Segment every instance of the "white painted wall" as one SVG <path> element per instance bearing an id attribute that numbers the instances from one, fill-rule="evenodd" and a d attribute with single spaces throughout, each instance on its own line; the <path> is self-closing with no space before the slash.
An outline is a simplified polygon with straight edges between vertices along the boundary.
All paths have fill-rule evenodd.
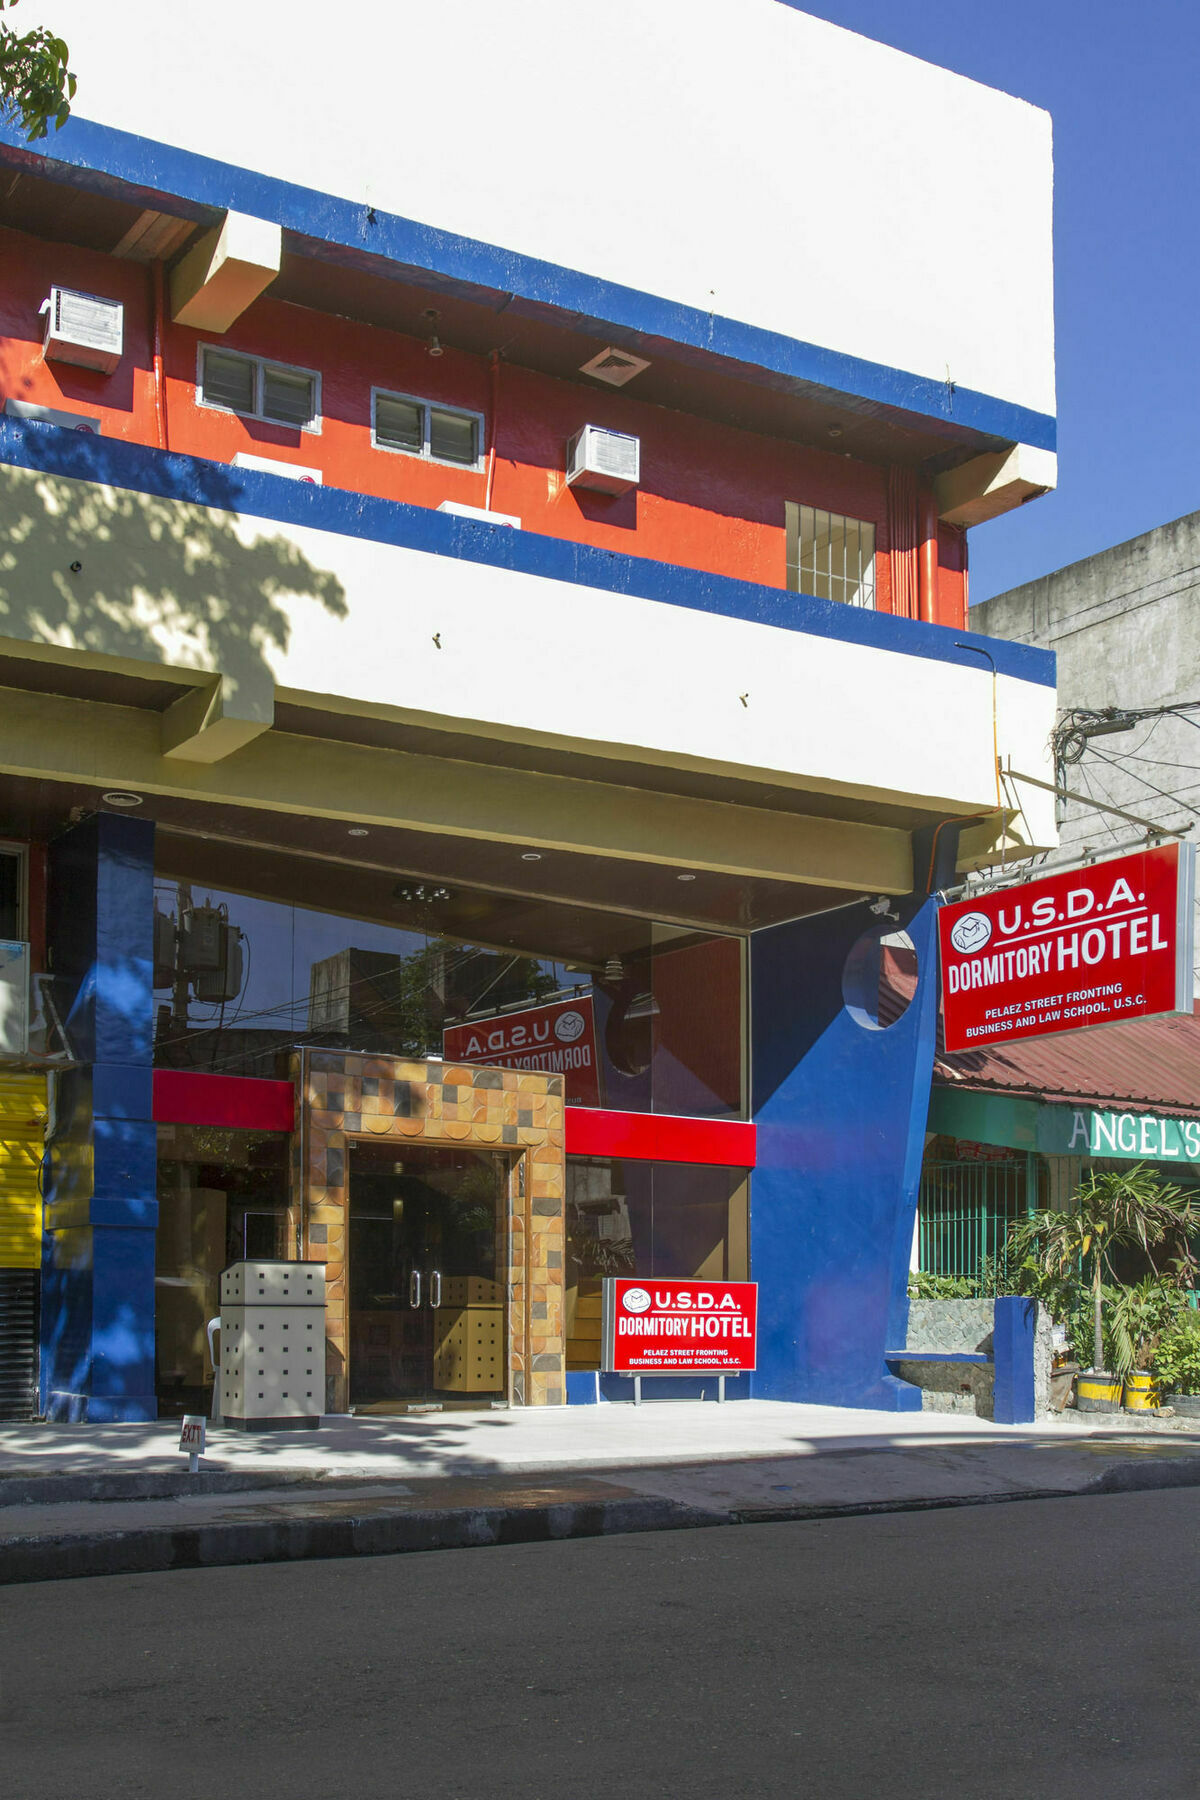
<path id="1" fill-rule="evenodd" d="M 415 721 L 649 763 L 748 776 L 775 784 L 963 812 L 987 811 L 996 801 L 991 671 L 785 629 L 329 531 L 168 501 L 8 466 L 0 468 L 0 494 L 6 515 L 23 524 L 11 581 L 0 581 L 0 648 L 7 637 L 130 663 L 225 675 L 232 717 L 268 718 L 272 688 L 351 712 L 373 708 Z M 996 686 L 999 749 L 1021 773 L 1047 777 L 1055 689 L 1003 675 Z M 1027 827 L 1038 845 L 1054 844 L 1051 796 L 1026 789 Z M 79 578 L 63 572 L 62 542 L 87 544 Z M 507 527 L 473 527 L 509 539 Z"/>
<path id="2" fill-rule="evenodd" d="M 243 0 L 235 9 L 211 11 L 162 0 L 24 0 L 20 27 L 44 21 L 70 42 L 83 116 L 883 365 L 1053 413 L 1050 119 L 1044 111 L 769 0 L 608 0 L 600 7 L 559 0 L 362 0 L 346 9 L 315 0 Z"/>
<path id="3" fill-rule="evenodd" d="M 456 720 L 614 754 L 741 773 L 757 771 L 842 792 L 864 790 L 886 796 L 943 797 L 974 811 L 995 802 L 990 672 L 794 632 L 456 559 L 287 526 L 281 529 L 311 566 L 334 569 L 347 597 L 348 616 L 338 619 L 317 598 L 278 595 L 274 601 L 287 618 L 286 648 L 263 647 L 278 686 L 399 709 L 435 723 Z M 1055 690 L 1005 677 L 998 683 L 1002 748 L 1025 773 L 1043 774 Z M 262 527 L 242 518 L 238 534 L 249 543 Z"/>

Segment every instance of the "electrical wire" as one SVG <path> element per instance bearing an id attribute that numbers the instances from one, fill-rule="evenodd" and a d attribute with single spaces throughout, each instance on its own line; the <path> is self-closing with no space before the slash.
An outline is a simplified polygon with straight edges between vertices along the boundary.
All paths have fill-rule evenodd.
<path id="1" fill-rule="evenodd" d="M 1200 817 L 1196 809 L 1180 799 L 1178 795 L 1167 792 L 1134 771 L 1129 771 L 1130 778 L 1160 797 L 1192 814 L 1193 817 Z M 1110 766 L 1121 772 L 1121 763 L 1091 745 L 1091 753 Z"/>
<path id="2" fill-rule="evenodd" d="M 282 1014 L 294 1013 L 300 1005 L 308 1005 L 311 997 L 297 993 L 277 1006 L 243 1014 L 241 1029 L 246 1030 L 270 1030 L 269 1020 Z M 185 1044 L 194 1049 L 201 1049 L 200 1040 L 215 1033 L 218 1038 L 222 1028 L 219 1023 L 160 1040 L 161 1049 Z M 386 1016 L 394 1010 L 395 1002 L 390 996 L 379 996 L 373 1005 L 361 995 L 354 1003 L 359 1016 L 368 1023 L 376 1018 Z M 355 989 L 372 988 L 382 978 L 393 973 L 403 972 L 406 965 L 403 961 L 346 984 L 347 996 Z M 213 1070 L 232 1062 L 244 1060 L 245 1049 L 233 1050 L 226 1058 L 216 1058 L 216 1043 L 207 1066 Z M 473 959 L 485 953 L 476 947 L 469 950 L 451 966 L 449 973 L 457 976 Z M 280 1049 L 298 1047 L 311 1038 L 311 1028 L 298 1032 L 286 1043 L 274 1047 Z M 487 992 L 522 959 L 518 953 L 483 991 Z"/>
<path id="3" fill-rule="evenodd" d="M 275 1006 L 242 1013 L 243 1019 L 246 1026 L 293 1012 L 300 1006 L 307 1006 L 311 1000 L 311 992 L 307 995 L 297 992 Z M 396 963 L 375 971 L 369 976 L 358 977 L 346 984 L 347 993 L 392 974 L 403 972 L 407 965 L 406 958 Z M 165 1038 L 160 1041 L 165 1047 L 173 1043 L 194 1042 L 197 1037 L 220 1028 L 215 1022 L 204 1024 L 199 1031 L 186 1031 L 173 1038 Z M 450 972 L 457 974 L 475 957 L 483 953 L 477 948 L 472 948 L 453 965 Z"/>
<path id="4" fill-rule="evenodd" d="M 374 1004 L 366 1003 L 360 998 L 356 1003 L 356 1009 L 361 1019 L 369 1024 L 377 1018 L 390 1016 L 394 1009 L 394 1002 L 389 996 L 380 996 Z M 274 1055 L 297 1048 L 322 1047 L 312 1043 L 312 1033 L 306 1031 L 295 1035 L 284 1042 L 265 1047 L 257 1054 Z M 213 1052 L 206 1065 L 211 1073 L 234 1064 L 244 1064 L 248 1054 L 256 1054 L 243 1047 L 232 1049 L 225 1057 L 217 1057 L 215 1053 L 218 1046 L 214 1045 Z M 208 1035 L 213 1028 L 207 1028 L 170 1041 L 197 1048 L 198 1040 Z M 487 992 L 522 959 L 518 953 L 483 992 Z M 248 1015 L 244 1030 L 255 1029 L 254 1021 L 269 1016 L 264 1013 Z M 353 986 L 370 985 L 378 976 L 360 978 Z M 475 948 L 462 960 L 464 964 L 483 952 Z M 277 1012 L 287 1009 L 280 1007 L 271 1010 Z M 552 968 L 557 968 L 557 963 L 551 963 Z M 473 1004 L 478 1004 L 481 994 Z M 298 998 L 292 1005 L 300 1003 Z"/>

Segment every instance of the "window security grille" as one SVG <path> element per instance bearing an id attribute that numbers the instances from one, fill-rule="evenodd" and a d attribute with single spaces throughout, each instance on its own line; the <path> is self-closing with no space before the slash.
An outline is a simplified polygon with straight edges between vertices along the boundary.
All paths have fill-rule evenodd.
<path id="1" fill-rule="evenodd" d="M 317 423 L 317 374 L 269 362 L 261 359 L 207 346 L 202 350 L 199 397 L 203 404 L 283 425 L 309 430 Z"/>
<path id="2" fill-rule="evenodd" d="M 373 443 L 375 447 L 468 467 L 477 467 L 479 458 L 482 420 L 477 414 L 439 406 L 416 398 L 377 391 L 373 395 Z"/>
<path id="3" fill-rule="evenodd" d="M 875 525 L 804 505 L 788 502 L 786 510 L 787 542 L 787 585 L 790 590 L 871 610 L 876 604 L 875 562 Z"/>

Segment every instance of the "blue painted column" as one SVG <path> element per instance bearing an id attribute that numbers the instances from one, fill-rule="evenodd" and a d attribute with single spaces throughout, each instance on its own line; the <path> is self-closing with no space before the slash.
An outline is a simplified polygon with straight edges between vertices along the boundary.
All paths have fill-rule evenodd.
<path id="1" fill-rule="evenodd" d="M 50 1419 L 98 1422 L 153 1420 L 156 1416 L 154 1369 L 156 1190 L 156 1138 L 152 1115 L 153 1006 L 152 969 L 154 827 L 150 821 L 99 813 L 64 832 L 50 847 L 48 874 L 48 941 L 55 996 L 76 1065 L 56 1078 L 48 1138 L 42 1289 L 42 1406 Z"/>
<path id="2" fill-rule="evenodd" d="M 920 1392 L 887 1372 L 884 1352 L 905 1342 L 908 1272 L 930 1091 L 937 1022 L 935 902 L 919 895 L 897 905 L 904 923 L 877 919 L 862 902 L 755 934 L 751 941 L 753 1114 L 758 1127 L 758 1161 L 752 1185 L 752 1270 L 760 1285 L 759 1361 L 753 1387 L 756 1397 L 891 1410 L 920 1410 Z M 919 959 L 916 993 L 903 1015 L 884 1029 L 875 1022 L 880 936 L 905 929 Z"/>
<path id="3" fill-rule="evenodd" d="M 1036 1417 L 1035 1368 L 1035 1342 L 1038 1307 L 1036 1302 L 1023 1297 L 1005 1296 L 995 1298 L 993 1315 L 994 1421 L 1012 1424 L 1035 1422 Z"/>

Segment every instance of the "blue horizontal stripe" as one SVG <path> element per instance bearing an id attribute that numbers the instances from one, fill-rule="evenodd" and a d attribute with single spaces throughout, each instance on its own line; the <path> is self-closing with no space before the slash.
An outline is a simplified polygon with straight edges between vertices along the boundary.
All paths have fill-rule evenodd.
<path id="1" fill-rule="evenodd" d="M 31 421 L 0 417 L 0 463 L 237 513 L 287 525 L 300 526 L 462 560 L 805 634 L 980 669 L 980 658 L 969 646 L 985 648 L 999 672 L 1048 687 L 1055 684 L 1055 655 L 1042 649 L 868 610 L 528 532 L 494 526 L 421 507 L 317 485 Z"/>
<path id="2" fill-rule="evenodd" d="M 0 148 L 7 146 L 7 159 L 34 167 L 43 162 L 105 178 L 90 184 L 111 193 L 119 182 L 149 207 L 170 196 L 201 216 L 205 209 L 231 209 L 274 221 L 353 266 L 416 270 L 454 286 L 516 297 L 517 304 L 569 314 L 575 328 L 603 335 L 616 326 L 623 342 L 653 354 L 675 344 L 703 357 L 771 372 L 784 387 L 817 386 L 941 422 L 950 435 L 987 436 L 1053 451 L 1056 440 L 1055 418 L 988 395 L 851 356 L 504 249 L 74 116 L 49 141 L 46 155 L 29 151 L 15 126 L 0 126 Z"/>

